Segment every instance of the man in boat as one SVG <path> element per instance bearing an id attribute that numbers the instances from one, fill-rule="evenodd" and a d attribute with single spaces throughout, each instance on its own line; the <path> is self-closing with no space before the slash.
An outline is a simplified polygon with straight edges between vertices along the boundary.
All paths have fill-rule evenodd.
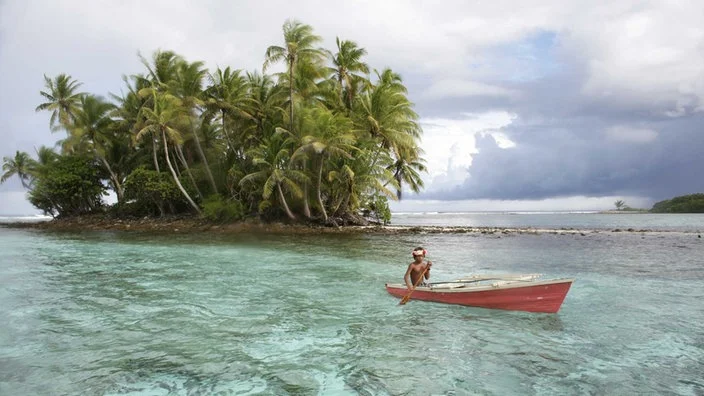
<path id="1" fill-rule="evenodd" d="M 404 280 L 409 290 L 413 289 L 414 285 L 418 285 L 422 275 L 424 279 L 420 285 L 424 284 L 426 280 L 430 278 L 430 270 L 432 265 L 431 261 L 424 261 L 427 251 L 421 247 L 417 247 L 412 253 L 414 261 L 410 263 L 404 277 Z"/>

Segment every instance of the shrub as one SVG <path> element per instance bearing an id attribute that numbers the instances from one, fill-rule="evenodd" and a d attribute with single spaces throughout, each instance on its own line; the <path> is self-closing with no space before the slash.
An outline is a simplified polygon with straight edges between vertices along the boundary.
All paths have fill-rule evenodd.
<path id="1" fill-rule="evenodd" d="M 101 181 L 101 171 L 99 166 L 90 158 L 79 156 L 65 155 L 67 156 L 58 156 L 54 162 L 40 173 L 37 173 L 34 186 L 28 196 L 30 203 L 47 214 L 54 216 L 71 216 L 89 213 L 102 207 L 102 196 L 107 194 L 106 188 Z"/>
<path id="2" fill-rule="evenodd" d="M 370 197 L 370 201 L 367 202 L 362 209 L 363 216 L 367 217 L 371 217 L 375 218 L 378 223 L 383 223 L 383 225 L 387 225 L 391 219 L 391 212 L 388 203 L 388 198 L 385 196 L 378 195 Z"/>
<path id="3" fill-rule="evenodd" d="M 174 182 L 166 173 L 140 167 L 134 170 L 126 179 L 124 184 L 125 194 L 125 199 L 129 201 L 134 201 L 133 206 L 139 212 L 146 212 L 149 214 L 153 214 L 157 213 L 163 216 L 165 212 L 166 205 L 181 199 L 181 194 Z"/>
<path id="4" fill-rule="evenodd" d="M 232 222 L 243 218 L 244 214 L 244 209 L 242 204 L 239 200 L 224 199 L 219 195 L 211 195 L 203 201 L 203 217 L 210 221 L 223 222 Z"/>

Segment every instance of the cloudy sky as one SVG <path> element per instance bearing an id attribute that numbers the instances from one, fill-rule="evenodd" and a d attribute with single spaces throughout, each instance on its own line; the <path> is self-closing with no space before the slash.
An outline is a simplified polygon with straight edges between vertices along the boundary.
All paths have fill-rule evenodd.
<path id="1" fill-rule="evenodd" d="M 17 149 L 33 153 L 36 146 L 53 144 L 60 136 L 49 131 L 47 114 L 34 112 L 45 75 L 68 73 L 84 83 L 83 91 L 104 95 L 121 92 L 121 75 L 143 72 L 137 53 L 149 56 L 156 49 L 171 49 L 191 60 L 204 60 L 209 67 L 228 66 L 249 70 L 261 69 L 265 47 L 280 43 L 282 22 L 291 17 L 312 25 L 331 50 L 336 36 L 356 41 L 368 50 L 368 63 L 375 68 L 390 67 L 402 75 L 424 126 L 423 146 L 429 168 L 425 191 L 393 206 L 394 210 L 570 210 L 609 209 L 618 198 L 633 206 L 649 207 L 655 201 L 704 189 L 704 1 L 532 1 L 521 8 L 516 1 L 312 1 L 64 1 L 0 0 L 0 156 L 12 156 Z M 0 214 L 32 212 L 19 183 L 15 179 L 0 186 Z"/>

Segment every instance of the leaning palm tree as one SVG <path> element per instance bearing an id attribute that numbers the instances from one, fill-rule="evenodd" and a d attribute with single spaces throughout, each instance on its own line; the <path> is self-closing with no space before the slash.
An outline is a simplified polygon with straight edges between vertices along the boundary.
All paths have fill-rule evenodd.
<path id="1" fill-rule="evenodd" d="M 294 120 L 294 99 L 295 71 L 299 62 L 319 63 L 324 58 L 324 51 L 313 46 L 322 41 L 322 38 L 313 34 L 313 27 L 303 24 L 295 20 L 288 20 L 283 24 L 284 46 L 271 46 L 266 50 L 263 68 L 264 72 L 272 64 L 281 61 L 286 62 L 286 68 L 289 92 L 289 127 L 293 130 Z"/>
<path id="2" fill-rule="evenodd" d="M 52 132 L 63 128 L 67 130 L 75 118 L 75 114 L 79 110 L 81 97 L 85 94 L 77 91 L 82 84 L 74 79 L 69 75 L 64 74 L 60 74 L 53 79 L 44 75 L 46 91 L 40 91 L 40 94 L 48 101 L 37 106 L 35 111 L 51 111 L 50 126 Z"/>
<path id="3" fill-rule="evenodd" d="M 351 152 L 358 150 L 354 147 L 355 137 L 352 132 L 352 122 L 342 114 L 334 114 L 329 110 L 317 108 L 304 114 L 303 133 L 305 133 L 301 140 L 301 145 L 294 153 L 292 160 L 301 155 L 311 154 L 317 161 L 318 166 L 316 180 L 316 196 L 324 221 L 328 221 L 328 215 L 323 202 L 321 190 L 323 171 L 327 159 L 336 156 L 351 159 Z"/>
<path id="4" fill-rule="evenodd" d="M 396 199 L 395 193 L 386 186 L 390 183 L 393 188 L 399 188 L 390 171 L 384 167 L 374 166 L 371 161 L 371 152 L 363 150 L 350 159 L 342 158 L 338 159 L 337 169 L 328 173 L 328 180 L 334 193 L 332 208 L 333 212 L 338 215 L 347 215 L 356 213 L 366 198 L 376 195 L 383 195 L 391 199 Z"/>
<path id="5" fill-rule="evenodd" d="M 171 162 L 169 154 L 169 144 L 178 145 L 182 143 L 183 139 L 182 131 L 186 130 L 189 122 L 187 111 L 183 107 L 181 102 L 178 98 L 166 93 L 157 93 L 155 90 L 145 91 L 151 94 L 152 108 L 147 107 L 143 107 L 144 121 L 144 126 L 136 135 L 136 140 L 140 140 L 149 134 L 161 137 L 164 150 L 164 156 L 175 183 L 183 195 L 196 212 L 200 214 L 201 210 L 183 187 L 175 170 Z"/>
<path id="6" fill-rule="evenodd" d="M 207 74 L 207 70 L 203 68 L 204 62 L 195 62 L 179 61 L 176 71 L 176 77 L 172 85 L 172 91 L 181 101 L 188 114 L 189 123 L 191 135 L 193 136 L 197 151 L 206 171 L 213 193 L 218 193 L 218 189 L 213 176 L 207 157 L 204 152 L 198 135 L 198 131 L 194 124 L 194 120 L 197 116 L 197 107 L 204 104 L 202 99 L 203 91 L 203 80 Z"/>
<path id="7" fill-rule="evenodd" d="M 269 200 L 275 189 L 278 199 L 286 214 L 290 219 L 295 220 L 296 218 L 289 206 L 284 194 L 284 188 L 295 197 L 301 197 L 303 193 L 299 185 L 300 182 L 307 181 L 307 176 L 302 172 L 289 168 L 290 152 L 284 137 L 279 134 L 274 134 L 266 139 L 261 145 L 249 151 L 248 155 L 252 158 L 257 170 L 244 176 L 239 183 L 241 185 L 258 181 L 263 183 L 262 199 Z"/>
<path id="8" fill-rule="evenodd" d="M 107 159 L 108 153 L 116 140 L 113 134 L 115 122 L 110 116 L 116 106 L 94 95 L 86 95 L 81 98 L 81 107 L 75 116 L 74 122 L 70 129 L 70 137 L 64 141 L 63 147 L 65 151 L 89 152 L 104 166 L 108 173 L 110 182 L 117 196 L 118 202 L 122 202 L 124 194 L 123 181 L 117 174 Z"/>
<path id="9" fill-rule="evenodd" d="M 132 135 L 142 128 L 143 115 L 142 108 L 149 101 L 138 93 L 142 90 L 151 87 L 151 84 L 145 76 L 138 75 L 129 77 L 125 76 L 122 77 L 128 92 L 121 95 L 110 94 L 111 98 L 118 103 L 111 116 L 115 119 L 117 132 L 120 136 L 127 135 Z M 149 153 L 151 147 L 151 155 L 155 171 L 160 172 L 158 157 L 157 137 L 151 137 L 151 144 L 143 147 L 133 147 L 138 155 L 144 153 Z"/>
<path id="10" fill-rule="evenodd" d="M 2 168 L 4 173 L 0 178 L 0 183 L 4 183 L 11 177 L 16 175 L 20 180 L 23 187 L 29 189 L 31 184 L 32 176 L 31 176 L 34 165 L 34 160 L 25 152 L 16 151 L 15 157 L 3 157 L 3 164 Z"/>

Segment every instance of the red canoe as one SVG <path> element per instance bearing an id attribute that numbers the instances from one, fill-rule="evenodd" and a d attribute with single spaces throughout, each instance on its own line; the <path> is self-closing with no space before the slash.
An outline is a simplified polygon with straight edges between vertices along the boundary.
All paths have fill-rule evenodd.
<path id="1" fill-rule="evenodd" d="M 535 274 L 527 275 L 499 275 L 473 276 L 449 282 L 433 283 L 423 286 L 418 286 L 412 294 L 411 299 L 494 309 L 513 310 L 533 312 L 552 313 L 558 312 L 574 280 L 570 279 L 538 280 L 539 275 Z M 386 288 L 389 293 L 397 297 L 403 297 L 410 292 L 405 284 L 387 284 Z"/>

